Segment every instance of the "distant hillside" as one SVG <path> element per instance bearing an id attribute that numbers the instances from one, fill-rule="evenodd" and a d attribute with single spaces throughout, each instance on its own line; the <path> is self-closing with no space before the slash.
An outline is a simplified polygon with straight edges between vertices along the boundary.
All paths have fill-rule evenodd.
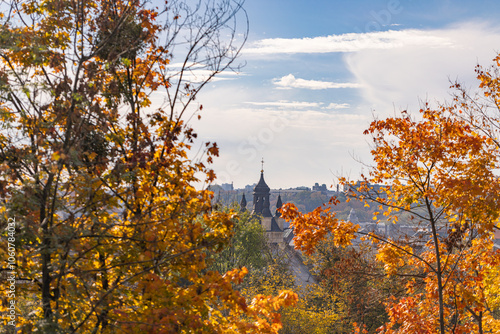
<path id="1" fill-rule="evenodd" d="M 347 202 L 345 195 L 341 192 L 325 192 L 306 190 L 271 190 L 270 203 L 272 213 L 276 210 L 276 204 L 279 193 L 283 203 L 293 203 L 304 213 L 310 212 L 328 202 L 333 195 L 339 199 L 340 203 L 332 207 L 332 210 L 335 211 L 339 219 L 346 220 L 350 213 L 351 209 L 355 209 L 359 221 L 363 222 L 372 221 L 373 217 L 373 213 L 378 208 L 374 205 L 367 207 L 361 202 L 354 200 Z M 214 202 L 221 206 L 227 206 L 239 204 L 244 193 L 247 203 L 247 209 L 252 211 L 253 203 L 253 195 L 251 191 L 235 190 L 224 190 L 219 186 L 213 186 L 209 189 L 214 192 Z M 380 216 L 379 219 L 384 220 L 384 216 Z"/>

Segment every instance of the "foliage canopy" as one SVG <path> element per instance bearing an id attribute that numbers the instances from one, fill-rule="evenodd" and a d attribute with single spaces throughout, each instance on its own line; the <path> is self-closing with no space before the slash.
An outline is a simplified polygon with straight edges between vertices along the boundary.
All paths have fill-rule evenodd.
<path id="1" fill-rule="evenodd" d="M 181 0 L 155 4 L 148 1 L 66 0 L 16 0 L 0 4 L 6 10 L 1 18 L 0 81 L 0 190 L 2 225 L 15 218 L 16 278 L 30 283 L 17 284 L 17 325 L 22 332 L 78 333 L 211 332 L 276 332 L 280 327 L 278 308 L 296 301 L 296 294 L 284 292 L 277 297 L 259 295 L 250 303 L 233 286 L 241 281 L 247 270 L 243 268 L 221 273 L 207 269 L 206 254 L 221 251 L 233 234 L 232 214 L 212 211 L 210 191 L 194 189 L 193 184 L 202 177 L 209 183 L 216 177 L 208 165 L 219 152 L 215 143 L 206 143 L 204 160 L 190 160 L 187 155 L 197 134 L 185 121 L 187 113 L 200 112 L 203 106 L 192 104 L 197 94 L 213 76 L 232 67 L 245 38 L 237 40 L 236 16 L 244 13 L 239 2 L 225 0 L 189 5 Z M 6 259 L 7 246 L 2 242 L 0 255 Z"/>

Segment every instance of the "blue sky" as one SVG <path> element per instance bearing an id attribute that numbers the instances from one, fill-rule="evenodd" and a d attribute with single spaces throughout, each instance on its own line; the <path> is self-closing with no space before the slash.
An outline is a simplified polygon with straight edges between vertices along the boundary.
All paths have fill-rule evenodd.
<path id="1" fill-rule="evenodd" d="M 245 5 L 250 21 L 250 34 L 239 61 L 247 63 L 239 74 L 223 74 L 200 94 L 198 99 L 204 106 L 201 120 L 192 122 L 202 140 L 217 141 L 221 151 L 213 166 L 219 178 L 218 183 L 233 182 L 237 188 L 259 181 L 260 161 L 263 157 L 266 180 L 270 188 L 284 188 L 325 183 L 329 186 L 336 183 L 338 175 L 356 179 L 367 170 L 359 160 L 368 166 L 371 162 L 369 151 L 370 138 L 362 134 L 374 117 L 386 117 L 404 109 L 417 111 L 422 100 L 435 103 L 449 99 L 449 80 L 460 80 L 473 90 L 477 87 L 474 71 L 476 63 L 488 66 L 500 47 L 500 1 L 414 1 L 407 0 L 363 1 L 247 0 Z"/>

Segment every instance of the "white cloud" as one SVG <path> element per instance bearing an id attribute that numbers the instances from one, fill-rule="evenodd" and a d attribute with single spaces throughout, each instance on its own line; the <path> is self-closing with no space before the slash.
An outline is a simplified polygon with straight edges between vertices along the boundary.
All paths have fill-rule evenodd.
<path id="1" fill-rule="evenodd" d="M 286 54 L 307 53 L 355 52 L 362 50 L 385 49 L 392 49 L 407 46 L 438 47 L 452 47 L 454 42 L 445 36 L 435 35 L 428 31 L 409 29 L 398 31 L 394 30 L 363 33 L 351 33 L 336 35 L 322 36 L 311 38 L 297 38 L 289 39 L 281 38 L 265 39 L 257 41 L 244 50 L 244 54 L 253 55 Z"/>
<path id="2" fill-rule="evenodd" d="M 234 182 L 235 187 L 241 187 L 259 180 L 260 160 L 264 157 L 267 183 L 274 188 L 285 188 L 303 185 L 312 186 L 314 182 L 329 183 L 334 178 L 333 174 L 343 167 L 347 171 L 351 170 L 352 159 L 348 152 L 355 149 L 357 154 L 370 151 L 360 130 L 359 123 L 367 124 L 370 117 L 357 114 L 322 112 L 321 105 L 304 102 L 281 101 L 277 102 L 259 102 L 247 103 L 250 108 L 235 108 L 206 113 L 196 126 L 200 141 L 217 141 L 221 150 L 220 157 L 214 161 L 213 167 L 218 177 L 218 183 Z M 296 165 L 315 174 L 313 178 L 308 174 L 297 173 Z M 303 107 L 299 109 L 292 109 L 291 105 Z M 268 105 L 273 112 L 268 109 L 259 109 Z M 211 103 L 205 104 L 207 111 Z M 353 169 L 356 175 L 359 168 Z M 225 90 L 225 96 L 230 92 Z M 217 106 L 217 100 L 212 103 Z"/>
<path id="3" fill-rule="evenodd" d="M 207 80 L 212 73 L 211 72 L 211 71 L 202 72 L 202 70 L 198 70 L 200 71 L 192 71 L 189 73 L 187 72 L 183 74 L 183 82 L 198 83 L 202 83 Z M 210 82 L 214 82 L 232 80 L 236 79 L 236 77 L 232 76 L 234 77 L 226 76 L 224 72 L 223 74 L 218 74 L 214 76 L 210 79 Z M 175 78 L 170 81 L 175 82 Z"/>
<path id="4" fill-rule="evenodd" d="M 181 62 L 176 62 L 178 63 L 169 63 L 166 67 L 179 69 L 184 68 L 190 69 L 199 68 L 205 68 L 206 66 L 206 65 L 199 63 L 195 63 L 185 64 Z"/>
<path id="5" fill-rule="evenodd" d="M 280 100 L 282 101 L 272 102 L 244 102 L 247 104 L 259 106 L 279 107 L 290 108 L 304 108 L 319 107 L 321 103 L 311 102 L 306 102 L 290 101 Z"/>
<path id="6" fill-rule="evenodd" d="M 307 109 L 308 112 L 323 112 L 320 110 L 330 110 L 347 109 L 351 107 L 349 103 L 330 103 L 326 106 L 321 102 L 311 102 L 295 101 L 279 100 L 281 101 L 265 102 L 244 102 L 247 104 L 254 106 L 259 106 L 266 107 L 260 111 L 269 110 L 265 108 L 277 109 L 276 108 L 283 110 L 284 109 Z"/>
<path id="7" fill-rule="evenodd" d="M 172 63 L 167 65 L 168 70 L 171 77 L 171 81 L 174 82 L 179 79 L 181 73 L 182 73 L 183 82 L 201 83 L 205 81 L 210 76 L 214 73 L 206 64 L 196 63 L 189 64 L 179 63 Z M 234 80 L 239 76 L 246 75 L 241 72 L 232 71 L 228 70 L 220 73 L 218 73 L 209 80 L 212 82 L 230 80 Z"/>
<path id="8" fill-rule="evenodd" d="M 280 89 L 287 89 L 296 88 L 303 89 L 320 90 L 324 89 L 347 88 L 357 88 L 361 85 L 354 83 L 339 83 L 322 81 L 314 80 L 309 80 L 298 78 L 291 74 L 288 75 L 278 78 L 273 79 L 273 83 Z"/>
<path id="9" fill-rule="evenodd" d="M 323 108 L 324 109 L 346 109 L 350 107 L 351 106 L 347 103 L 337 104 L 339 103 L 330 103 L 329 105 Z"/>
<path id="10" fill-rule="evenodd" d="M 428 31 L 428 34 L 450 42 L 455 47 L 449 48 L 437 48 L 429 46 L 406 45 L 396 49 L 384 50 L 367 49 L 354 53 L 346 54 L 344 58 L 350 71 L 362 86 L 360 92 L 368 109 L 375 110 L 378 115 L 393 115 L 393 110 L 409 109 L 415 111 L 419 109 L 419 100 L 427 101 L 433 103 L 437 101 L 442 102 L 450 99 L 450 81 L 458 80 L 470 88 L 477 87 L 475 67 L 478 63 L 488 67 L 500 45 L 500 27 L 475 22 L 463 23 L 459 25 Z"/>

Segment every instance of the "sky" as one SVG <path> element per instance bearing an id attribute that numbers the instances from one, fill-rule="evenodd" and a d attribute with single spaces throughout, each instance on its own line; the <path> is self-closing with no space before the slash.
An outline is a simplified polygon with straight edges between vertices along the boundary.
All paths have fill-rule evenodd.
<path id="1" fill-rule="evenodd" d="M 233 182 L 235 189 L 258 182 L 263 158 L 266 183 L 273 189 L 321 184 L 334 185 L 340 175 L 355 180 L 368 171 L 371 163 L 370 137 L 362 135 L 373 119 L 397 115 L 402 109 L 417 113 L 424 100 L 434 105 L 451 100 L 450 82 L 459 81 L 474 92 L 478 85 L 474 71 L 477 64 L 489 67 L 500 48 L 500 1 L 372 0 L 349 1 L 321 0 L 247 0 L 244 7 L 248 15 L 250 27 L 248 39 L 238 60 L 245 65 L 238 74 L 226 73 L 205 87 L 197 98 L 203 105 L 202 119 L 191 122 L 201 141 L 216 141 L 220 149 L 220 155 L 212 165 L 218 177 L 217 184 Z"/>

